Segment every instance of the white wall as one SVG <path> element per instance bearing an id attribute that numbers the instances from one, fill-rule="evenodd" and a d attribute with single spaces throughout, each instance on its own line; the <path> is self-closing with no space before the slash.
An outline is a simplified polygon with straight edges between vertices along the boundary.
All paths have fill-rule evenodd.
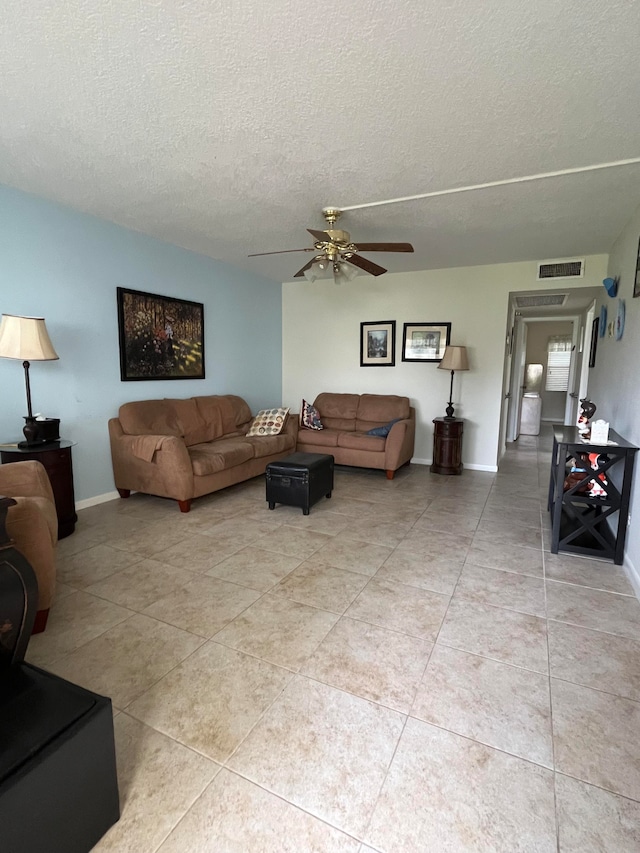
<path id="1" fill-rule="evenodd" d="M 640 235 L 640 207 L 629 222 L 612 248 L 609 261 L 608 275 L 612 277 L 620 276 L 620 283 L 616 299 L 609 298 L 603 286 L 596 310 L 598 317 L 601 305 L 606 303 L 609 320 L 616 317 L 618 298 L 624 299 L 626 306 L 626 320 L 623 338 L 619 341 L 607 336 L 599 339 L 595 367 L 590 371 L 589 397 L 597 406 L 596 418 L 603 418 L 610 422 L 611 427 L 630 442 L 640 446 L 640 298 L 633 298 L 633 288 Z M 628 532 L 626 547 L 626 560 L 634 573 L 637 590 L 640 595 L 640 460 L 636 457 L 636 468 L 631 503 L 631 512 L 633 520 Z"/>
<path id="2" fill-rule="evenodd" d="M 385 275 L 378 278 L 363 276 L 339 287 L 328 281 L 283 283 L 283 402 L 298 412 L 301 398 L 312 400 L 322 391 L 361 393 L 394 393 L 410 397 L 418 412 L 415 461 L 431 462 L 432 452 L 433 418 L 444 415 L 449 392 L 450 372 L 438 369 L 436 364 L 401 362 L 402 323 L 431 322 L 452 322 L 452 344 L 468 346 L 471 371 L 455 374 L 454 395 L 456 414 L 466 419 L 462 459 L 468 467 L 496 469 L 509 292 L 521 290 L 557 289 L 558 282 L 536 282 L 536 262 L 527 262 Z M 361 321 L 396 320 L 396 367 L 360 367 L 360 325 Z M 586 258 L 585 278 L 561 284 L 584 287 L 599 284 L 605 275 L 607 258 L 604 254 Z"/>

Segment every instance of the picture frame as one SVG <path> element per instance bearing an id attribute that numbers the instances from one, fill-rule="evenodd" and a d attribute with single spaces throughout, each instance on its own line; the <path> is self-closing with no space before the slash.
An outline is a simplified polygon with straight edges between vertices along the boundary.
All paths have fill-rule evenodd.
<path id="1" fill-rule="evenodd" d="M 136 381 L 205 379 L 204 328 L 204 304 L 196 302 L 118 287 L 117 298 L 120 365 L 121 381 Z"/>
<path id="2" fill-rule="evenodd" d="M 597 348 L 599 333 L 600 316 L 594 318 L 592 325 L 590 349 L 588 366 L 591 368 L 595 367 Z"/>
<path id="3" fill-rule="evenodd" d="M 360 367 L 373 366 L 377 367 L 384 366 L 395 366 L 396 320 L 390 321 L 361 322 L 360 327 Z"/>
<path id="4" fill-rule="evenodd" d="M 424 323 L 405 323 L 403 327 L 402 361 L 409 362 L 423 362 L 438 363 L 442 360 L 446 346 L 450 344 L 451 334 L 451 322 L 426 322 Z"/>
<path id="5" fill-rule="evenodd" d="M 640 240 L 639 240 L 637 256 L 634 283 L 633 294 L 633 298 L 640 297 Z"/>

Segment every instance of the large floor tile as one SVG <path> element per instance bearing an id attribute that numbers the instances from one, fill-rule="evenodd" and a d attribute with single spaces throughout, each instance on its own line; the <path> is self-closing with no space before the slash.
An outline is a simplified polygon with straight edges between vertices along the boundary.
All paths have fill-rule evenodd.
<path id="1" fill-rule="evenodd" d="M 299 529 L 285 525 L 283 525 L 257 540 L 254 544 L 258 548 L 304 559 L 308 558 L 320 548 L 329 541 L 330 537 L 325 534 Z"/>
<path id="2" fill-rule="evenodd" d="M 208 575 L 262 592 L 268 591 L 300 564 L 302 558 L 289 556 L 249 546 L 238 551 L 217 564 L 207 572 Z"/>
<path id="3" fill-rule="evenodd" d="M 28 661 L 37 665 L 47 667 L 54 661 L 83 645 L 131 616 L 132 611 L 83 592 L 75 592 L 58 600 L 54 600 L 45 632 L 31 637 L 26 656 Z"/>
<path id="4" fill-rule="evenodd" d="M 223 769 L 158 851 L 158 853 L 209 853 L 213 851 L 217 853 L 270 853 L 358 853 L 359 845 L 357 841 L 271 793 L 227 770 Z"/>
<path id="5" fill-rule="evenodd" d="M 345 617 L 337 623 L 304 666 L 302 672 L 325 683 L 405 713 L 409 711 L 419 682 L 433 646 L 429 642 Z"/>
<path id="6" fill-rule="evenodd" d="M 339 534 L 347 528 L 351 523 L 350 519 L 338 513 L 326 512 L 321 513 L 314 512 L 315 506 L 310 510 L 310 514 L 305 516 L 299 508 L 294 515 L 288 517 L 286 522 L 288 526 L 322 533 L 333 537 Z"/>
<path id="7" fill-rule="evenodd" d="M 189 531 L 187 538 L 179 543 L 154 554 L 154 559 L 181 570 L 187 570 L 194 573 L 204 573 L 226 558 L 231 548 L 241 547 L 236 541 L 221 548 L 211 537 L 191 531 Z"/>
<path id="8" fill-rule="evenodd" d="M 450 600 L 448 596 L 384 580 L 379 581 L 373 578 L 345 613 L 349 617 L 424 639 L 434 640 L 440 627 Z"/>
<path id="9" fill-rule="evenodd" d="M 412 526 L 412 522 L 389 522 L 384 519 L 384 513 L 380 512 L 380 517 L 354 522 L 348 525 L 342 533 L 342 537 L 390 548 L 395 548 Z"/>
<path id="10" fill-rule="evenodd" d="M 543 579 L 506 571 L 472 565 L 467 559 L 456 587 L 455 597 L 472 601 L 479 604 L 488 604 L 513 610 L 535 616 L 545 617 L 545 591 Z"/>
<path id="11" fill-rule="evenodd" d="M 549 620 L 548 629 L 551 676 L 561 679 L 640 701 L 640 642 L 630 639 Z"/>
<path id="12" fill-rule="evenodd" d="M 169 595 L 155 602 L 144 610 L 144 614 L 206 638 L 211 637 L 257 600 L 261 596 L 260 592 L 209 576 L 197 576 L 192 581 Z"/>
<path id="13" fill-rule="evenodd" d="M 548 673 L 548 657 L 546 620 L 525 614 L 454 598 L 451 603 L 438 637 L 439 643 L 506 663 L 544 673 Z"/>
<path id="14" fill-rule="evenodd" d="M 370 576 L 374 575 L 379 568 L 392 552 L 391 548 L 376 544 L 366 543 L 348 538 L 340 534 L 318 549 L 314 557 L 325 564 Z"/>
<path id="15" fill-rule="evenodd" d="M 83 589 L 108 577 L 144 559 L 141 555 L 113 548 L 105 543 L 101 543 L 71 556 L 64 558 L 58 558 L 57 577 L 62 581 L 74 587 Z"/>
<path id="16" fill-rule="evenodd" d="M 218 765 L 121 712 L 114 720 L 118 779 L 121 803 L 121 817 L 93 850 L 97 853 L 141 853 L 155 850 L 200 795 L 219 770 Z"/>
<path id="17" fill-rule="evenodd" d="M 459 853 L 556 853 L 556 836 L 554 812 L 553 773 L 541 767 L 414 719 L 409 719 L 387 776 L 370 825 L 364 840 L 383 853 L 425 853 L 429 851 Z"/>
<path id="18" fill-rule="evenodd" d="M 224 762 L 281 692 L 292 676 L 288 671 L 211 641 L 205 644 L 185 661 L 176 667 L 142 695 L 128 709 L 132 715 L 166 734 L 217 761 Z"/>
<path id="19" fill-rule="evenodd" d="M 415 528 L 458 535 L 473 536 L 479 521 L 479 515 L 473 514 L 467 514 L 461 511 L 457 513 L 452 513 L 440 510 L 436 510 L 432 508 L 426 511 L 415 524 Z"/>
<path id="20" fill-rule="evenodd" d="M 553 764 L 549 684 L 547 676 L 443 646 L 436 645 L 419 689 L 411 712 L 412 716 L 550 768 Z"/>
<path id="21" fill-rule="evenodd" d="M 229 766 L 246 777 L 345 832 L 361 835 L 367 824 L 402 730 L 404 719 L 400 714 L 322 684 L 297 676 L 256 726 L 229 761 Z"/>
<path id="22" fill-rule="evenodd" d="M 167 522 L 156 521 L 152 523 L 137 524 L 135 531 L 128 534 L 124 530 L 122 535 L 111 536 L 110 543 L 113 547 L 139 554 L 145 557 L 149 557 L 174 545 L 185 540 L 189 534 L 188 528 L 178 528 Z"/>
<path id="23" fill-rule="evenodd" d="M 633 595 L 633 589 L 622 567 L 616 566 L 612 563 L 565 554 L 545 554 L 545 577 L 549 579 L 622 594 Z"/>
<path id="24" fill-rule="evenodd" d="M 160 599 L 176 593 L 185 585 L 194 579 L 194 574 L 189 571 L 168 566 L 155 559 L 144 559 L 88 587 L 86 591 L 132 610 L 141 611 Z"/>
<path id="25" fill-rule="evenodd" d="M 462 569 L 464 559 L 453 560 L 447 556 L 423 555 L 413 552 L 406 552 L 396 549 L 386 560 L 376 574 L 376 579 L 400 583 L 451 596 L 454 590 Z"/>
<path id="26" fill-rule="evenodd" d="M 266 594 L 214 636 L 219 642 L 289 669 L 297 670 L 317 647 L 338 619 L 337 615 L 277 596 Z"/>
<path id="27" fill-rule="evenodd" d="M 280 595 L 295 601 L 329 611 L 342 614 L 368 582 L 367 576 L 353 572 L 340 569 L 322 563 L 315 556 L 295 569 L 270 592 L 274 595 Z"/>
<path id="28" fill-rule="evenodd" d="M 438 557 L 444 556 L 448 559 L 456 561 L 465 559 L 472 541 L 470 537 L 459 536 L 413 527 L 400 543 L 397 550 L 401 552 L 412 552 L 422 556 L 432 555 Z"/>
<path id="29" fill-rule="evenodd" d="M 60 676 L 100 694 L 110 696 L 117 707 L 122 709 L 202 644 L 202 638 L 141 615 L 136 614 L 126 621 L 117 625 L 51 665 L 51 670 Z"/>
<path id="30" fill-rule="evenodd" d="M 636 853 L 640 848 L 640 803 L 616 795 L 557 773 L 556 778 L 556 791 L 559 831 L 559 853 Z"/>
<path id="31" fill-rule="evenodd" d="M 478 540 L 474 542 L 467 555 L 467 561 L 475 565 L 519 573 L 539 577 L 543 577 L 543 560 L 542 551 L 530 548 L 526 548 L 516 545 L 503 544 L 499 546 L 489 541 Z"/>
<path id="32" fill-rule="evenodd" d="M 546 581 L 548 618 L 632 638 L 640 639 L 640 602 L 633 597 L 552 581 Z"/>
<path id="33" fill-rule="evenodd" d="M 514 524 L 507 517 L 501 522 L 480 521 L 473 540 L 474 545 L 480 542 L 487 542 L 500 547 L 504 544 L 538 549 L 542 549 L 542 537 L 540 529 Z"/>
<path id="34" fill-rule="evenodd" d="M 640 703 L 580 686 L 552 679 L 552 707 L 556 768 L 561 772 L 635 800 L 640 800 L 640 743 L 637 738 L 640 727 Z"/>

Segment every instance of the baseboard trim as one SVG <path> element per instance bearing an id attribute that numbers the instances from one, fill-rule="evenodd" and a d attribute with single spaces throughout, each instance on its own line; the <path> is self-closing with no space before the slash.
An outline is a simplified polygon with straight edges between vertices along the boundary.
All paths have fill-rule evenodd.
<path id="1" fill-rule="evenodd" d="M 634 565 L 626 555 L 625 557 L 623 567 L 624 571 L 632 586 L 636 596 L 640 601 L 640 574 Z"/>
<path id="2" fill-rule="evenodd" d="M 76 502 L 75 506 L 76 510 L 80 510 L 114 500 L 120 497 L 118 492 L 114 490 L 114 491 L 106 493 Z"/>
<path id="3" fill-rule="evenodd" d="M 472 463 L 465 463 L 463 465 L 464 469 L 496 473 L 498 470 L 498 466 L 483 465 Z M 415 457 L 411 459 L 411 464 L 425 465 L 430 466 L 432 463 L 432 459 L 417 458 Z"/>
<path id="4" fill-rule="evenodd" d="M 432 464 L 432 460 L 423 458 L 417 458 L 415 457 L 411 459 L 411 464 L 426 465 L 430 465 Z"/>

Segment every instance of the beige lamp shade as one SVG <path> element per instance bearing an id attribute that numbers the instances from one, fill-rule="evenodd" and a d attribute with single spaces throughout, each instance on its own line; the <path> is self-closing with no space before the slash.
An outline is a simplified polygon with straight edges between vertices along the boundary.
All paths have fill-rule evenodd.
<path id="1" fill-rule="evenodd" d="M 4 314 L 0 322 L 0 357 L 17 359 L 29 361 L 48 360 L 55 360 L 59 358 L 52 344 L 47 331 L 44 318 L 26 317 Z"/>
<path id="2" fill-rule="evenodd" d="M 445 369 L 453 371 L 462 371 L 469 370 L 467 351 L 465 346 L 447 346 L 443 357 L 441 361 L 438 365 L 438 369 Z"/>

